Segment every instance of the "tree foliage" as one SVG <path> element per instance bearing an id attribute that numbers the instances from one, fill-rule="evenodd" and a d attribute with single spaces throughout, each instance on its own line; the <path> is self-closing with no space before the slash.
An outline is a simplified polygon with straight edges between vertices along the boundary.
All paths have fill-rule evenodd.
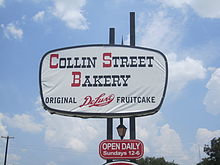
<path id="1" fill-rule="evenodd" d="M 196 165 L 220 165 L 220 137 L 218 138 L 213 138 L 211 141 L 211 145 L 209 146 L 210 145 L 205 145 L 204 147 L 204 151 L 208 156 L 207 158 L 203 158 L 203 160 L 199 163 Z"/>
<path id="2" fill-rule="evenodd" d="M 167 162 L 163 157 L 159 158 L 151 157 L 144 157 L 146 158 L 142 158 L 139 160 L 137 162 L 138 165 L 177 165 L 179 164 L 175 164 L 174 162 Z"/>

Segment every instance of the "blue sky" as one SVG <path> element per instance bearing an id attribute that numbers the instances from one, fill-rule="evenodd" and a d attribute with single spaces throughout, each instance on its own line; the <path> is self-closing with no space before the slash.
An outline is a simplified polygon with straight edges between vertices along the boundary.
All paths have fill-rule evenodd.
<path id="1" fill-rule="evenodd" d="M 169 65 L 169 79 L 168 88 L 165 100 L 159 113 L 152 116 L 137 118 L 137 138 L 145 143 L 145 156 L 162 156 L 166 159 L 184 165 L 194 165 L 205 156 L 201 148 L 214 137 L 220 137 L 220 61 L 220 30 L 220 2 L 216 0 L 211 1 L 203 0 L 91 0 L 0 0 L 0 76 L 0 100 L 1 105 L 0 116 L 0 136 L 15 136 L 10 141 L 8 160 L 8 165 L 33 165 L 86 164 L 97 165 L 105 162 L 98 154 L 98 144 L 106 138 L 106 119 L 86 119 L 73 118 L 51 115 L 43 110 L 41 106 L 38 81 L 40 60 L 44 53 L 53 49 L 78 45 L 108 43 L 108 32 L 110 27 L 116 27 L 116 43 L 120 44 L 123 35 L 125 44 L 129 44 L 129 12 L 136 11 L 136 45 L 160 50 L 167 56 Z M 5 139 L 0 139 L 0 161 L 3 165 L 4 156 Z M 118 126 L 119 121 L 114 119 L 114 128 Z M 118 139 L 116 131 L 113 138 Z M 128 120 L 126 119 L 125 124 L 128 128 Z M 129 138 L 129 131 L 125 138 Z"/>

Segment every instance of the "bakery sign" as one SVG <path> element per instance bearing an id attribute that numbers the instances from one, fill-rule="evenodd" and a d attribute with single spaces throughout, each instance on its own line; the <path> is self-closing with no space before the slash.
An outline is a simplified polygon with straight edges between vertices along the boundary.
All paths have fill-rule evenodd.
<path id="1" fill-rule="evenodd" d="M 151 49 L 139 47 L 134 47 L 118 45 L 105 45 L 85 45 L 58 49 L 47 52 L 41 59 L 40 68 L 40 90 L 42 102 L 45 109 L 54 114 L 87 118 L 125 117 L 150 115 L 156 113 L 160 108 L 164 99 L 167 85 L 168 67 L 166 57 L 159 51 Z"/>

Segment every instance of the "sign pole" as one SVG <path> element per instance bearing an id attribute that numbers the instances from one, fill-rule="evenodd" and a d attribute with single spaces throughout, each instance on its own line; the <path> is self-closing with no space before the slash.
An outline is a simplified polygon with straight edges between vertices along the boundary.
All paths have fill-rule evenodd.
<path id="1" fill-rule="evenodd" d="M 130 45 L 131 47 L 135 47 L 135 12 L 130 12 Z M 136 135 L 135 124 L 135 117 L 130 117 L 130 139 L 134 139 L 136 138 L 135 133 Z"/>
<path id="2" fill-rule="evenodd" d="M 130 139 L 136 139 L 136 129 L 135 124 L 136 126 L 135 121 L 135 117 L 130 117 Z"/>
<path id="3" fill-rule="evenodd" d="M 130 12 L 130 45 L 131 47 L 135 47 L 135 12 Z M 134 139 L 136 138 L 135 136 L 136 132 L 135 127 L 135 117 L 130 117 L 130 139 Z"/>
<path id="4" fill-rule="evenodd" d="M 107 137 L 108 141 L 109 139 L 113 139 L 113 118 L 107 118 Z M 110 45 L 114 45 L 115 43 L 115 28 L 110 28 L 109 31 L 109 43 Z M 112 162 L 112 160 L 107 160 L 107 163 Z"/>
<path id="5" fill-rule="evenodd" d="M 135 47 L 135 12 L 130 12 L 130 45 L 131 47 Z M 136 139 L 136 132 L 135 121 L 135 117 L 130 117 L 130 139 Z M 132 160 L 130 161 L 136 163 L 136 160 Z"/>
<path id="6" fill-rule="evenodd" d="M 107 118 L 107 139 L 112 139 L 113 137 L 113 119 L 111 118 Z M 109 31 L 109 43 L 110 45 L 114 45 L 115 43 L 115 28 L 110 28 Z"/>
<path id="7" fill-rule="evenodd" d="M 131 47 L 135 47 L 135 12 L 130 12 L 130 45 Z"/>
<path id="8" fill-rule="evenodd" d="M 110 28 L 109 31 L 109 43 L 110 45 L 114 45 L 115 43 L 115 28 Z"/>

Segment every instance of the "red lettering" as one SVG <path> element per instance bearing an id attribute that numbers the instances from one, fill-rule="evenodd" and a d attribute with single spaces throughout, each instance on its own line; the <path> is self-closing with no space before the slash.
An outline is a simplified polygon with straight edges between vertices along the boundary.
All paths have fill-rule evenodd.
<path id="1" fill-rule="evenodd" d="M 103 59 L 104 63 L 103 61 L 103 67 L 111 67 L 112 65 L 112 59 L 111 61 L 112 54 L 110 53 L 103 53 Z"/>
<path id="2" fill-rule="evenodd" d="M 71 83 L 71 87 L 79 87 L 81 84 L 81 72 L 72 72 L 73 78 L 73 82 Z"/>
<path id="3" fill-rule="evenodd" d="M 50 57 L 50 68 L 53 69 L 58 68 L 58 63 L 54 64 L 52 63 L 54 63 L 53 58 L 59 59 L 57 58 L 59 58 L 59 54 L 51 54 Z"/>
<path id="4" fill-rule="evenodd" d="M 92 104 L 92 97 L 91 96 L 87 96 L 83 99 L 85 100 L 83 104 L 79 106 L 81 107 L 86 106 Z"/>
<path id="5" fill-rule="evenodd" d="M 103 93 L 101 94 L 97 97 L 94 99 L 90 96 L 87 96 L 83 99 L 85 100 L 83 104 L 78 107 L 81 107 L 85 106 L 92 107 L 94 106 L 98 107 L 107 105 L 113 101 L 115 97 L 115 96 L 116 95 L 112 94 L 106 97 L 105 95 L 107 94 Z"/>

